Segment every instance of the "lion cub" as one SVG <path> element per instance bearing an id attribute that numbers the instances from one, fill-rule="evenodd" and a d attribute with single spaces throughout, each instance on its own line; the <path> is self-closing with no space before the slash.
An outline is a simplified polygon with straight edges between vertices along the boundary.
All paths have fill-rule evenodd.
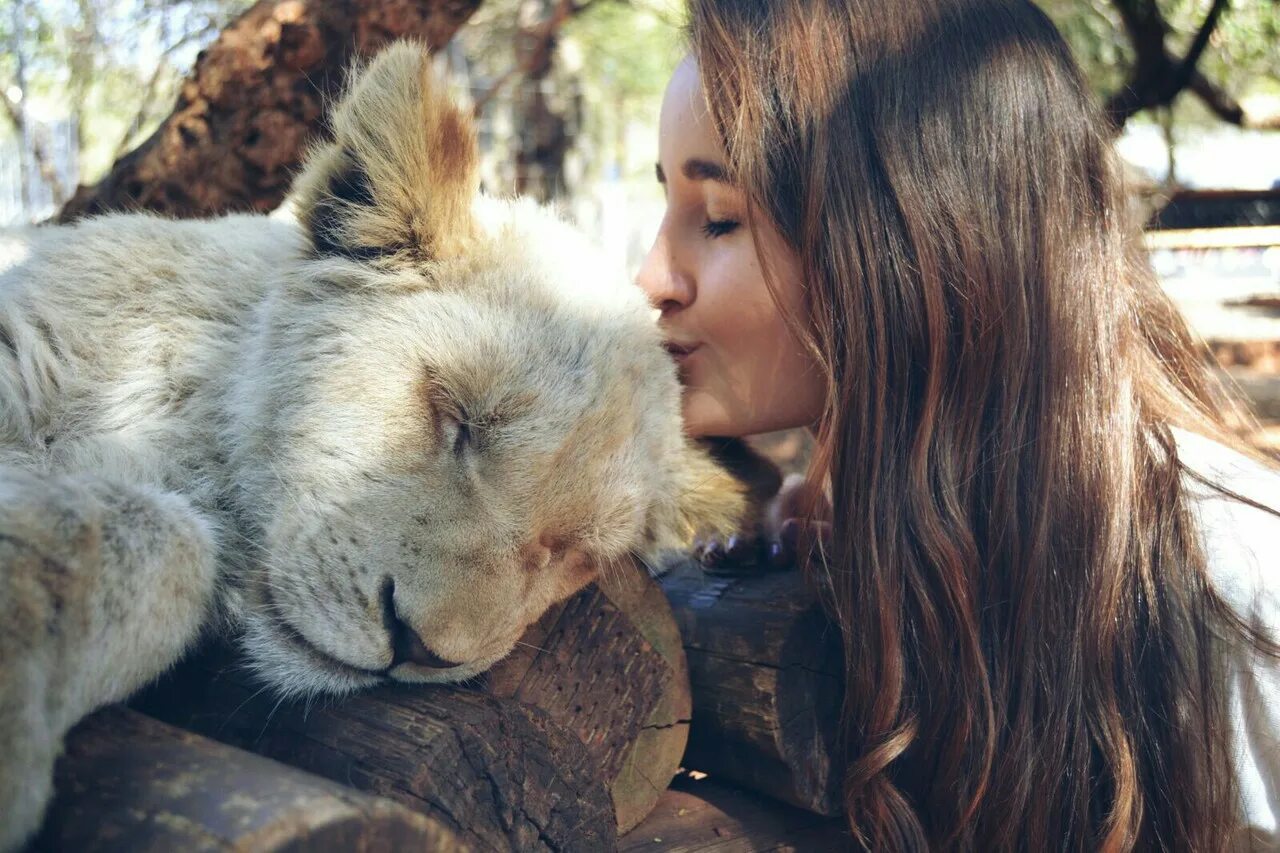
<path id="1" fill-rule="evenodd" d="M 678 381 L 641 292 L 602 262 L 574 231 L 531 203 L 486 198 L 478 193 L 476 142 L 469 119 L 448 101 L 421 48 L 403 44 L 382 52 L 351 86 L 333 114 L 333 141 L 314 150 L 296 188 L 300 226 L 247 215 L 197 222 L 122 214 L 35 233 L 24 259 L 0 276 L 0 849 L 14 848 L 36 828 L 51 788 L 52 766 L 66 731 L 87 712 L 128 695 L 171 665 L 205 629 L 233 634 L 265 681 L 283 694 L 340 693 L 383 681 L 454 681 L 478 674 L 506 655 L 531 621 L 620 560 L 684 544 L 695 529 L 736 530 L 745 510 L 740 486 L 681 433 Z"/>

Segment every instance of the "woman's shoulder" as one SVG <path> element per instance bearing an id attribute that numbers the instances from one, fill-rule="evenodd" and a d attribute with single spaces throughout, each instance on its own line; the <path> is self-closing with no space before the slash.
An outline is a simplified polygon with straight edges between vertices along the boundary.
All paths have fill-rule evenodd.
<path id="1" fill-rule="evenodd" d="M 1183 466 L 1202 478 L 1259 503 L 1276 502 L 1280 497 L 1280 462 L 1269 464 L 1253 458 L 1214 439 L 1177 427 L 1171 429 L 1176 442 L 1180 462 Z M 1192 485 L 1191 491 L 1196 498 L 1221 496 L 1219 491 L 1200 483 Z"/>
<path id="2" fill-rule="evenodd" d="M 1280 633 L 1280 471 L 1216 441 L 1188 431 L 1174 429 L 1180 460 L 1187 472 L 1183 485 L 1197 521 L 1210 579 L 1224 599 L 1243 617 L 1257 619 Z"/>
<path id="3" fill-rule="evenodd" d="M 1210 581 L 1224 600 L 1240 616 L 1271 639 L 1280 641 L 1280 516 L 1248 501 L 1280 511 L 1280 472 L 1214 440 L 1190 432 L 1174 430 L 1180 460 L 1188 472 L 1183 483 L 1199 525 Z M 1240 832 L 1231 849 L 1274 849 L 1280 836 L 1280 703 L 1280 662 L 1245 645 L 1228 647 L 1222 664 L 1227 693 L 1230 747 L 1242 817 Z M 1248 499 L 1243 502 L 1229 493 Z"/>

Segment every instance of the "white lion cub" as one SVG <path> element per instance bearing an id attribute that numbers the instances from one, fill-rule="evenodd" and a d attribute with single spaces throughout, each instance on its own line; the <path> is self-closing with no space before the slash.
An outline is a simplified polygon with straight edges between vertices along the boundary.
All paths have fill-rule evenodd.
<path id="1" fill-rule="evenodd" d="M 245 215 L 198 223 L 123 214 L 34 233 L 26 258 L 0 276 L 0 850 L 18 846 L 39 824 L 64 733 L 90 710 L 130 694 L 172 664 L 207 626 L 236 636 L 265 681 L 284 694 L 348 691 L 384 680 L 453 681 L 479 673 L 507 654 L 529 623 L 619 559 L 685 543 L 695 529 L 734 530 L 745 512 L 743 490 L 681 432 L 677 378 L 640 291 L 604 265 L 575 232 L 532 204 L 484 198 L 478 191 L 474 134 L 467 117 L 448 102 L 423 50 L 403 43 L 381 53 L 353 84 L 334 113 L 334 140 L 313 152 L 297 186 L 300 226 Z"/>

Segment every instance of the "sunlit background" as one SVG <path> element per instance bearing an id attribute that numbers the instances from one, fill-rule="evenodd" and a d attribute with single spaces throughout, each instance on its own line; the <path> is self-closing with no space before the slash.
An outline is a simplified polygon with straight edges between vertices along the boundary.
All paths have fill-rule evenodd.
<path id="1" fill-rule="evenodd" d="M 1067 35 L 1102 104 L 1121 92 L 1144 57 L 1135 52 L 1135 16 L 1157 14 L 1170 57 L 1184 57 L 1211 16 L 1214 22 L 1190 84 L 1166 105 L 1145 109 L 1127 118 L 1116 137 L 1118 151 L 1131 168 L 1136 207 L 1152 221 L 1152 261 L 1167 288 L 1249 394 L 1266 424 L 1254 437 L 1265 447 L 1280 443 L 1280 173 L 1280 3 L 1256 0 L 1046 0 L 1042 4 Z M 662 197 L 653 179 L 658 109 L 666 78 L 682 54 L 682 3 L 674 0 L 486 0 L 438 58 L 459 96 L 472 101 L 479 119 L 485 188 L 494 193 L 526 192 L 554 204 L 635 270 L 662 213 Z M 5 0 L 0 17 L 0 89 L 6 113 L 0 120 L 0 227 L 48 220 L 80 184 L 93 184 L 165 118 L 198 52 L 250 4 L 244 0 Z M 550 60 L 535 72 L 518 58 L 536 32 Z M 563 20 L 544 26 L 558 12 Z"/>

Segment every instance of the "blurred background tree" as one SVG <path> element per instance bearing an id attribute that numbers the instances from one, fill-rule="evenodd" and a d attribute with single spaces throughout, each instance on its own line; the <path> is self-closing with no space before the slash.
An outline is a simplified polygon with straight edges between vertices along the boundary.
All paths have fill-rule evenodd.
<path id="1" fill-rule="evenodd" d="M 1280 114 L 1275 105 L 1280 93 L 1280 3 L 1269 0 L 1046 0 L 1045 6 L 1071 44 L 1095 89 L 1101 93 L 1117 127 L 1142 110 L 1175 107 L 1179 112 L 1176 121 L 1202 124 L 1211 117 L 1240 126 L 1272 128 Z M 1243 106 L 1251 100 L 1259 103 L 1254 111 Z"/>
<path id="2" fill-rule="evenodd" d="M 629 128 L 653 129 L 664 83 L 680 54 L 679 5 L 669 0 L 489 0 L 458 38 L 476 111 L 487 131 L 505 139 L 505 160 L 492 162 L 491 183 L 545 200 L 571 196 L 584 179 L 619 176 L 637 167 L 629 161 Z"/>
<path id="3" fill-rule="evenodd" d="M 430 41 L 457 94 L 477 115 L 485 189 L 502 195 L 518 191 L 555 204 L 634 271 L 662 217 L 665 203 L 653 177 L 659 107 L 666 80 L 682 54 L 683 0 L 0 0 L 0 226 L 138 205 L 176 215 L 206 215 L 230 209 L 272 210 L 278 206 L 308 136 L 323 132 L 322 110 L 352 56 L 403 33 Z M 1170 211 L 1186 198 L 1203 207 L 1206 193 L 1175 195 L 1179 187 L 1234 189 L 1211 202 L 1239 210 L 1243 199 L 1265 222 L 1280 223 L 1280 0 L 1038 0 L 1066 35 L 1111 123 L 1118 150 L 1133 168 L 1142 197 Z M 1280 372 L 1280 314 L 1265 318 L 1230 304 L 1270 299 L 1280 306 L 1280 237 L 1258 228 L 1229 246 L 1153 246 L 1152 260 L 1166 287 L 1227 365 Z M 1265 375 L 1266 392 L 1250 393 L 1273 424 L 1271 445 L 1280 447 L 1280 376 Z M 775 457 L 802 460 L 803 436 L 791 434 Z"/>
<path id="4" fill-rule="evenodd" d="M 0 94 L 8 121 L 0 135 L 0 223 L 42 218 L 56 211 L 82 180 L 95 180 L 157 125 L 171 108 L 178 85 L 190 68 L 198 49 L 208 44 L 231 19 L 249 5 L 247 0 L 6 0 L 0 18 Z"/>
<path id="5" fill-rule="evenodd" d="M 649 180 L 662 86 L 681 52 L 682 0 L 473 0 L 478 8 L 442 54 L 461 95 L 471 98 L 479 119 L 485 151 L 485 182 L 490 191 L 527 193 L 544 200 L 561 200 L 578 219 L 599 220 L 601 210 L 629 202 L 653 205 L 658 196 L 628 185 Z M 79 185 L 94 185 L 157 130 L 170 114 L 196 59 L 239 16 L 254 20 L 249 0 L 5 0 L 0 19 L 0 92 L 5 110 L 0 168 L 0 223 L 37 220 L 55 213 Z M 1165 143 L 1169 176 L 1179 148 L 1225 122 L 1245 128 L 1271 128 L 1280 114 L 1280 2 L 1272 0 L 1042 0 L 1063 30 L 1119 130 L 1148 140 L 1154 134 Z M 270 208 L 278 197 L 210 193 L 204 213 L 227 207 Z M 272 0 L 275 7 L 290 3 L 306 11 L 340 5 L 332 0 Z M 270 165 L 292 169 L 295 144 Z M 403 7 L 408 0 L 365 0 L 364 6 Z M 72 202 L 72 214 L 99 209 Z M 142 205 L 163 208 L 163 202 L 141 199 Z"/>

